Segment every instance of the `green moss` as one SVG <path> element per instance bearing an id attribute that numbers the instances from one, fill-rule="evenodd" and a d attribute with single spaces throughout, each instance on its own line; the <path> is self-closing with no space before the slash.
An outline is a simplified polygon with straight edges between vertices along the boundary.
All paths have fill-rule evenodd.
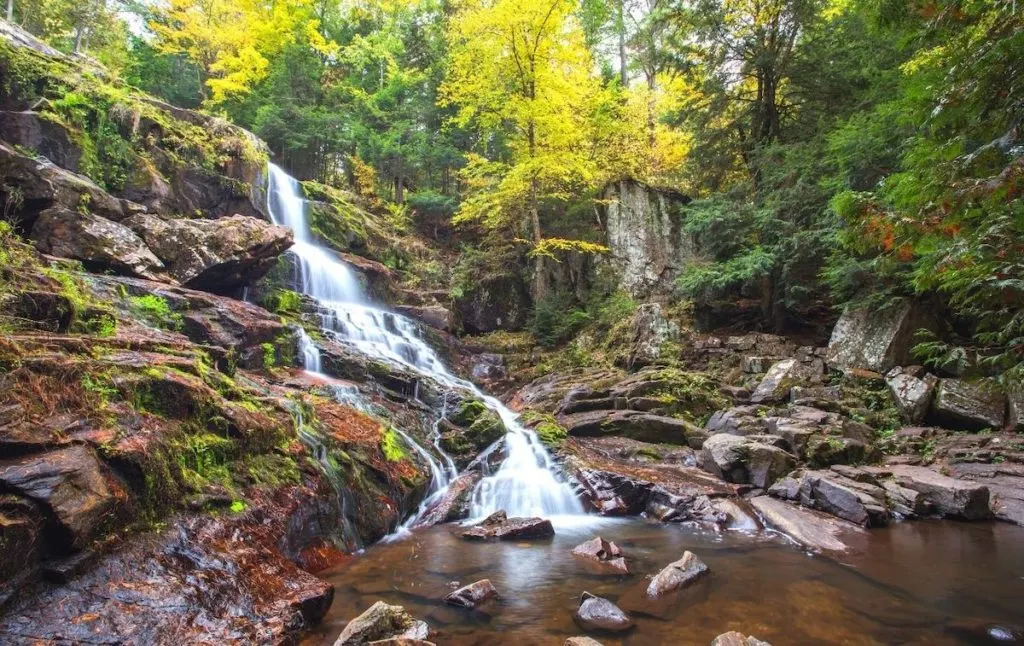
<path id="1" fill-rule="evenodd" d="M 664 368 L 653 373 L 650 378 L 664 382 L 662 386 L 648 395 L 657 399 L 667 407 L 669 414 L 696 423 L 703 423 L 716 411 L 726 407 L 729 400 L 720 392 L 717 382 L 703 374 L 688 372 L 673 368 Z"/>
<path id="2" fill-rule="evenodd" d="M 479 417 L 487 412 L 487 408 L 481 400 L 467 400 L 462 402 L 456 412 L 449 418 L 452 422 L 460 426 L 468 426 L 474 423 Z"/>
<path id="3" fill-rule="evenodd" d="M 408 458 L 408 454 L 402 443 L 400 437 L 393 429 L 389 428 L 383 431 L 380 443 L 380 447 L 385 457 L 388 461 L 395 462 L 403 460 Z"/>
<path id="4" fill-rule="evenodd" d="M 232 513 L 240 513 L 244 511 L 247 507 L 247 505 L 244 501 L 235 499 L 237 500 L 233 500 L 229 508 Z"/>
<path id="5" fill-rule="evenodd" d="M 282 486 L 299 484 L 301 478 L 298 466 L 293 458 L 275 453 L 270 454 L 250 455 L 245 457 L 245 470 L 250 480 L 256 485 L 274 488 Z"/>
<path id="6" fill-rule="evenodd" d="M 332 247 L 339 250 L 364 249 L 367 242 L 367 222 L 370 217 L 368 213 L 356 205 L 353 197 L 345 192 L 326 185 L 311 181 L 302 182 L 303 192 L 309 200 L 309 219 L 312 232 Z"/>
<path id="7" fill-rule="evenodd" d="M 267 310 L 281 314 L 294 314 L 300 312 L 301 308 L 301 295 L 294 291 L 285 289 L 276 289 L 263 299 L 262 304 Z"/>
<path id="8" fill-rule="evenodd" d="M 263 367 L 268 370 L 273 368 L 276 363 L 276 349 L 274 344 L 268 342 L 261 344 L 263 359 Z"/>
<path id="9" fill-rule="evenodd" d="M 233 490 L 233 482 L 229 464 L 235 453 L 235 444 L 231 439 L 211 433 L 206 432 L 186 435 L 177 444 L 177 456 L 185 484 L 193 491 L 201 491 L 211 484 L 218 485 Z"/>
<path id="10" fill-rule="evenodd" d="M 155 326 L 164 329 L 179 330 L 183 325 L 183 320 L 180 314 L 172 310 L 166 299 L 154 294 L 147 294 L 142 296 L 130 297 L 128 301 L 130 309 L 136 314 Z"/>

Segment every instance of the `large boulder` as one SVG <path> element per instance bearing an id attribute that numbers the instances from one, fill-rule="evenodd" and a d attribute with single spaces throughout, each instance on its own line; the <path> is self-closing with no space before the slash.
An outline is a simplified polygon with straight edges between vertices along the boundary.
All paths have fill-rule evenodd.
<path id="1" fill-rule="evenodd" d="M 741 484 L 749 483 L 759 488 L 765 489 L 792 470 L 796 464 L 794 457 L 780 447 L 760 441 L 767 436 L 738 436 L 727 434 L 718 434 L 710 437 L 706 440 L 700 453 L 699 462 L 702 468 L 726 481 Z"/>
<path id="2" fill-rule="evenodd" d="M 869 527 L 882 526 L 887 524 L 889 516 L 887 505 L 888 494 L 884 488 L 873 482 L 860 481 L 846 477 L 835 471 L 824 470 L 822 471 L 808 471 L 785 478 L 771 487 L 769 494 L 776 497 L 800 502 L 803 506 L 819 510 L 859 525 Z"/>
<path id="3" fill-rule="evenodd" d="M 335 642 L 335 646 L 356 646 L 378 641 L 399 638 L 419 640 L 426 639 L 429 633 L 429 627 L 425 622 L 415 619 L 401 606 L 387 604 L 382 601 L 378 601 L 366 611 L 348 623 Z"/>
<path id="4" fill-rule="evenodd" d="M 633 628 L 634 622 L 624 611 L 608 599 L 594 595 L 588 592 L 583 592 L 580 605 L 574 614 L 574 618 L 579 626 L 585 630 L 590 630 L 617 633 L 626 632 Z"/>
<path id="5" fill-rule="evenodd" d="M 765 376 L 752 394 L 750 400 L 755 404 L 760 403 L 781 401 L 789 397 L 790 391 L 793 387 L 806 379 L 809 375 L 805 367 L 796 359 L 790 358 L 778 362 L 772 365 Z"/>
<path id="6" fill-rule="evenodd" d="M 567 415 L 561 421 L 569 435 L 583 437 L 620 436 L 644 442 L 676 444 L 699 448 L 707 437 L 707 433 L 697 426 L 682 419 L 633 410 L 597 410 Z"/>
<path id="7" fill-rule="evenodd" d="M 975 382 L 958 379 L 941 379 L 938 384 L 932 409 L 936 422 L 954 428 L 962 428 L 972 430 L 980 430 L 985 428 L 1000 429 L 1004 424 L 1006 417 L 1006 397 L 998 385 L 993 382 L 985 380 Z"/>
<path id="8" fill-rule="evenodd" d="M 646 593 L 648 597 L 657 599 L 675 591 L 688 587 L 709 573 L 708 566 L 690 551 L 685 551 L 681 558 L 662 569 L 658 574 L 653 577 L 648 586 Z"/>
<path id="9" fill-rule="evenodd" d="M 689 199 L 682 194 L 656 189 L 635 180 L 623 180 L 606 186 L 602 196 L 608 205 L 605 210 L 608 253 L 608 262 L 618 280 L 618 287 L 636 297 L 645 297 L 655 292 L 671 293 L 674 288 L 674 281 L 683 267 L 696 256 L 695 243 L 681 228 L 682 212 Z"/>
<path id="10" fill-rule="evenodd" d="M 156 280 L 168 280 L 163 262 L 154 255 L 145 242 L 129 228 L 121 224 L 87 212 L 83 213 L 56 205 L 40 213 L 32 230 L 32 237 L 36 246 L 41 252 L 55 256 L 80 261 L 89 268 L 100 270 L 111 270 L 119 274 Z"/>
<path id="11" fill-rule="evenodd" d="M 897 365 L 905 365 L 911 362 L 911 350 L 915 343 L 915 335 L 919 329 L 935 327 L 923 308 L 912 301 L 904 301 L 881 310 L 874 308 L 848 308 L 835 325 L 825 357 L 830 365 L 839 369 L 861 369 L 884 373 Z"/>
<path id="12" fill-rule="evenodd" d="M 849 551 L 852 540 L 862 531 L 858 526 L 818 512 L 799 508 L 788 503 L 765 496 L 758 496 L 751 499 L 750 503 L 768 526 L 788 536 L 802 546 L 813 551 L 839 553 Z"/>
<path id="13" fill-rule="evenodd" d="M 467 540 L 524 540 L 549 538 L 555 535 L 554 528 L 549 520 L 537 518 L 508 518 L 504 511 L 498 511 L 485 519 L 480 523 L 461 532 L 460 536 Z"/>
<path id="14" fill-rule="evenodd" d="M 903 419 L 910 424 L 918 424 L 923 421 L 931 405 L 938 379 L 932 375 L 920 375 L 920 371 L 895 367 L 886 374 L 885 379 Z"/>
<path id="15" fill-rule="evenodd" d="M 143 239 L 156 256 L 160 258 L 177 281 L 192 288 L 223 293 L 251 283 L 260 278 L 272 267 L 278 256 L 291 246 L 293 240 L 291 230 L 252 217 L 237 215 L 216 220 L 184 219 L 165 219 L 149 214 L 137 214 L 123 222 Z"/>
<path id="16" fill-rule="evenodd" d="M 1007 427 L 1011 430 L 1019 432 L 1024 432 L 1024 385 L 1020 384 L 1014 384 L 1009 387 L 1007 391 L 1008 406 L 1007 417 Z"/>
<path id="17" fill-rule="evenodd" d="M 614 542 L 607 541 L 600 537 L 596 537 L 573 548 L 572 555 L 586 559 L 621 573 L 628 574 L 629 570 L 622 551 Z"/>
<path id="18" fill-rule="evenodd" d="M 45 118 L 35 111 L 0 111 L 0 130 L 5 141 L 34 151 L 61 167 L 73 172 L 77 172 L 82 153 L 81 148 L 73 141 L 65 127 L 54 120 Z"/>
<path id="19" fill-rule="evenodd" d="M 985 486 L 947 476 L 928 468 L 905 465 L 897 465 L 890 468 L 893 479 L 901 486 L 921 493 L 927 502 L 931 504 L 937 512 L 944 516 L 968 520 L 979 520 L 991 517 L 989 489 Z"/>
<path id="20" fill-rule="evenodd" d="M 109 518 L 124 493 L 90 448 L 82 445 L 73 445 L 46 453 L 36 454 L 0 463 L 0 489 L 18 494 L 33 501 L 43 508 L 52 519 L 57 531 L 50 536 L 57 549 L 66 551 L 82 549 Z"/>

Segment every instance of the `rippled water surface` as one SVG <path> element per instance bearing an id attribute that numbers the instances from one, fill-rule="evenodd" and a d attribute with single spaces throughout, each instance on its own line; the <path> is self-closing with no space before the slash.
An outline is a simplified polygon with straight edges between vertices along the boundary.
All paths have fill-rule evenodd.
<path id="1" fill-rule="evenodd" d="M 330 644 L 348 621 L 379 599 L 402 606 L 437 630 L 438 645 L 533 644 L 560 645 L 566 636 L 582 634 L 571 618 L 582 590 L 608 597 L 633 614 L 638 627 L 624 637 L 596 636 L 604 645 L 709 644 L 715 635 L 732 629 L 754 635 L 780 646 L 795 644 L 1000 644 L 1000 637 L 1024 624 L 1024 528 L 1001 524 L 965 524 L 949 522 L 903 523 L 867 534 L 855 553 L 838 561 L 808 554 L 776 537 L 728 532 L 723 534 L 629 520 L 600 520 L 587 525 L 556 524 L 557 536 L 548 542 L 472 543 L 460 540 L 449 526 L 419 530 L 403 541 L 371 547 L 363 554 L 321 576 L 336 585 L 335 603 L 320 630 L 309 642 Z M 711 576 L 667 604 L 658 605 L 639 599 L 647 577 L 690 549 L 711 568 Z M 598 534 L 619 544 L 628 556 L 633 575 L 607 575 L 569 554 L 572 547 Z M 490 578 L 503 597 L 474 612 L 448 606 L 441 601 L 453 583 L 467 584 L 482 578 Z"/>

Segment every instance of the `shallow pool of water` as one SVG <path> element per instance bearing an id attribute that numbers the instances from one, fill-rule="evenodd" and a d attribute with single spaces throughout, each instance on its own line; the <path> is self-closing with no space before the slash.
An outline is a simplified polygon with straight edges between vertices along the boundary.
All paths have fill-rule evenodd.
<path id="1" fill-rule="evenodd" d="M 571 618 L 583 590 L 612 599 L 633 615 L 638 626 L 624 637 L 593 635 L 606 645 L 708 644 L 716 635 L 733 629 L 781 645 L 797 644 L 998 644 L 1024 622 L 1024 529 L 1004 524 L 965 524 L 950 522 L 912 522 L 869 532 L 854 553 L 838 560 L 812 555 L 774 535 L 705 531 L 688 527 L 647 523 L 638 519 L 595 519 L 594 524 L 558 525 L 556 538 L 545 542 L 473 543 L 460 540 L 449 526 L 418 530 L 404 540 L 373 546 L 363 554 L 321 576 L 336 586 L 335 604 L 310 644 L 331 644 L 347 622 L 378 600 L 401 605 L 438 631 L 436 642 L 442 645 L 560 645 L 567 636 L 582 634 Z M 708 564 L 712 575 L 666 604 L 653 604 L 640 598 L 647 577 L 679 557 L 690 549 Z M 619 544 L 628 557 L 632 575 L 607 575 L 569 554 L 572 547 L 598 534 Z M 457 582 L 463 585 L 489 577 L 503 597 L 473 612 L 445 605 L 442 600 Z"/>

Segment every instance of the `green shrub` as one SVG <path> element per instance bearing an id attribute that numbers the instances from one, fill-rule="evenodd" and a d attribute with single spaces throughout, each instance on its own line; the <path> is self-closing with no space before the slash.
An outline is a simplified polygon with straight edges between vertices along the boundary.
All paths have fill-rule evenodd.
<path id="1" fill-rule="evenodd" d="M 571 296 L 556 292 L 549 295 L 537 302 L 528 327 L 540 346 L 551 348 L 565 342 L 592 320 L 591 315 L 585 310 L 577 306 Z"/>

